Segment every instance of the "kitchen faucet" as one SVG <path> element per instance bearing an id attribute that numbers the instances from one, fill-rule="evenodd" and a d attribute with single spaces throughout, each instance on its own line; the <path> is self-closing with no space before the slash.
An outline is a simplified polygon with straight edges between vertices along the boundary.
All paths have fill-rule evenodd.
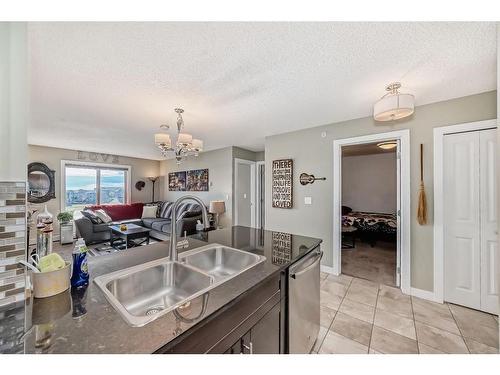
<path id="1" fill-rule="evenodd" d="M 180 203 L 186 200 L 190 199 L 195 201 L 201 206 L 202 212 L 202 218 L 204 229 L 208 229 L 209 227 L 208 213 L 205 205 L 201 199 L 195 196 L 191 195 L 186 195 L 176 200 L 173 206 L 172 210 L 170 238 L 170 261 L 178 261 L 177 240 L 177 210 Z"/>

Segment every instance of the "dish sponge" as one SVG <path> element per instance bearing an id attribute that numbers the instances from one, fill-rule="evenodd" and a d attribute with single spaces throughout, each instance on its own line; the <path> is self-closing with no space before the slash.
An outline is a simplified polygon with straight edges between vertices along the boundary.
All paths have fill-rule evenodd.
<path id="1" fill-rule="evenodd" d="M 61 269 L 61 268 L 65 267 L 66 263 L 65 262 L 59 254 L 55 253 L 51 253 L 51 254 L 45 256 L 41 258 L 38 264 L 39 268 L 42 273 L 45 272 L 49 272 Z"/>

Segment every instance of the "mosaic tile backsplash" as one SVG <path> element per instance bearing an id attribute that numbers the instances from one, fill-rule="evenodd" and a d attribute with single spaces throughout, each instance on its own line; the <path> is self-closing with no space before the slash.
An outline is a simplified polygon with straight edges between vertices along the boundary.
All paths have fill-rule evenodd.
<path id="1" fill-rule="evenodd" d="M 24 268 L 18 264 L 18 260 L 26 260 L 26 182 L 0 182 L 0 307 L 20 301 L 25 298 L 25 281 Z"/>

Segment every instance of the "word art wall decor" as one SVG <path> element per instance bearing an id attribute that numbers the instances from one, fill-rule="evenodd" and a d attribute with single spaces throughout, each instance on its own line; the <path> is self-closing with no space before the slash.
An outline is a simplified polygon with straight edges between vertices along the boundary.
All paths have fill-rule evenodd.
<path id="1" fill-rule="evenodd" d="M 117 155 L 112 155 L 108 154 L 91 152 L 77 151 L 77 159 L 80 160 L 89 160 L 93 162 L 102 162 L 106 163 L 107 162 L 115 164 L 119 164 L 119 156 Z"/>
<path id="2" fill-rule="evenodd" d="M 289 263 L 291 259 L 292 247 L 292 238 L 291 234 L 282 232 L 276 232 L 272 231 L 272 264 L 276 265 L 280 265 Z"/>
<path id="3" fill-rule="evenodd" d="M 293 206 L 293 159 L 284 159 L 282 160 L 274 160 L 272 164 L 272 207 L 291 209 Z"/>

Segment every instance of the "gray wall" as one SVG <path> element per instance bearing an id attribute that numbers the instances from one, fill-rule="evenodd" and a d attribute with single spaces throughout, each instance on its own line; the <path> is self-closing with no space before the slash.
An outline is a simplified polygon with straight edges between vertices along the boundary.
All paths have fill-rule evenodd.
<path id="1" fill-rule="evenodd" d="M 160 174 L 162 177 L 162 184 L 163 199 L 171 201 L 174 201 L 180 197 L 189 194 L 197 196 L 202 199 L 208 207 L 210 200 L 224 200 L 226 207 L 226 213 L 220 216 L 220 224 L 224 227 L 231 226 L 232 222 L 232 194 L 233 172 L 233 156 L 232 147 L 227 147 L 221 149 L 200 153 L 198 157 L 191 157 L 187 158 L 178 166 L 175 159 L 171 159 L 160 162 Z M 181 171 L 197 169 L 209 168 L 209 192 L 177 192 L 168 190 L 168 173 L 176 171 Z"/>
<path id="2" fill-rule="evenodd" d="M 258 152 L 254 152 L 249 150 L 238 147 L 233 147 L 233 158 L 237 158 L 242 159 L 253 161 L 263 161 L 264 159 L 264 152 L 262 151 Z"/>
<path id="3" fill-rule="evenodd" d="M 495 91 L 417 107 L 415 113 L 411 118 L 388 124 L 375 123 L 371 117 L 358 119 L 326 125 L 284 134 L 267 137 L 265 146 L 266 164 L 266 201 L 271 202 L 271 164 L 273 160 L 291 157 L 294 161 L 294 209 L 282 209 L 272 208 L 270 202 L 266 208 L 266 228 L 322 238 L 324 242 L 322 247 L 325 252 L 323 264 L 332 267 L 332 227 L 333 223 L 332 212 L 333 208 L 332 185 L 333 140 L 337 139 L 410 128 L 411 151 L 411 287 L 432 291 L 433 287 L 433 190 L 433 128 L 435 127 L 496 118 L 497 99 Z M 424 163 L 426 192 L 428 197 L 429 225 L 419 226 L 416 219 L 417 196 L 419 185 L 419 143 L 424 143 L 425 158 Z M 312 185 L 302 186 L 298 181 L 298 175 L 303 172 L 311 173 L 318 177 L 327 177 L 326 181 L 318 181 Z M 303 205 L 304 196 L 312 196 L 312 205 Z M 323 131 L 327 132 L 326 138 L 320 137 Z"/>
<path id="4" fill-rule="evenodd" d="M 397 177 L 396 152 L 376 154 L 342 157 L 342 205 L 349 206 L 355 211 L 375 212 L 384 213 L 396 213 L 397 207 Z"/>

